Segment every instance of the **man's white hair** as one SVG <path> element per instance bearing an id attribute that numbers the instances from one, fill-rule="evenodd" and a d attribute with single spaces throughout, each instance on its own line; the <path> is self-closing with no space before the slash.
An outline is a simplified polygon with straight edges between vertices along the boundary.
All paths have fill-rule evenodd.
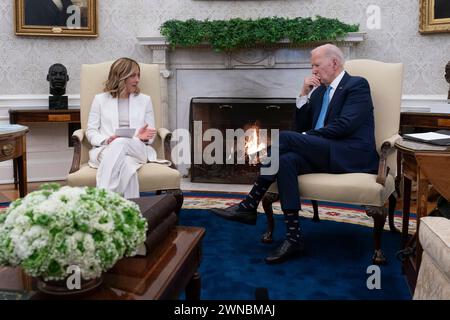
<path id="1" fill-rule="evenodd" d="M 330 58 L 334 58 L 337 60 L 339 67 L 343 68 L 345 61 L 344 55 L 342 51 L 336 46 L 332 44 L 326 44 L 321 46 L 317 47 L 311 51 L 311 54 L 316 53 L 320 51 L 327 57 Z"/>

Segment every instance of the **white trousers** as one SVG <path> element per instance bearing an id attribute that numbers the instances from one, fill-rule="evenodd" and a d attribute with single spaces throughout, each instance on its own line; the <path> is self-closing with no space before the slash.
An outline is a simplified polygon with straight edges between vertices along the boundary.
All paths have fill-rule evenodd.
<path id="1" fill-rule="evenodd" d="M 147 162 L 147 151 L 146 146 L 143 142 L 136 138 L 116 138 L 113 142 L 106 146 L 101 152 L 97 158 L 99 164 L 97 172 L 96 183 L 98 188 L 102 188 L 122 194 L 126 198 L 135 198 L 139 197 L 139 187 L 137 171 L 141 166 Z"/>

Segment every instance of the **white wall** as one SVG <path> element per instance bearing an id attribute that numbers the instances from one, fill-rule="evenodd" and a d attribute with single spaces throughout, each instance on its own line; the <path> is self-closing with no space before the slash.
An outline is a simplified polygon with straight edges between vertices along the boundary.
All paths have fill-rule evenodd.
<path id="1" fill-rule="evenodd" d="M 225 19 L 233 17 L 252 18 L 268 16 L 283 16 L 287 17 L 320 15 L 338 18 L 348 23 L 359 24 L 362 31 L 367 31 L 367 40 L 358 49 L 359 56 L 391 62 L 403 61 L 406 67 L 404 94 L 446 94 L 448 86 L 443 76 L 444 65 L 450 60 L 450 34 L 419 35 L 418 30 L 419 0 L 324 0 L 222 1 L 166 0 L 99 0 L 99 37 L 95 39 L 55 39 L 39 37 L 19 37 L 14 35 L 13 1 L 0 1 L 0 84 L 0 94 L 33 94 L 48 93 L 48 84 L 45 78 L 49 66 L 57 61 L 67 65 L 71 79 L 68 86 L 68 92 L 74 94 L 79 93 L 79 71 L 81 63 L 91 63 L 113 59 L 122 56 L 130 56 L 145 62 L 149 62 L 150 56 L 147 48 L 137 45 L 136 35 L 158 35 L 158 28 L 164 20 L 193 18 L 202 19 Z M 366 24 L 367 16 L 366 11 L 369 5 L 378 5 L 381 10 L 381 30 L 367 30 Z"/>

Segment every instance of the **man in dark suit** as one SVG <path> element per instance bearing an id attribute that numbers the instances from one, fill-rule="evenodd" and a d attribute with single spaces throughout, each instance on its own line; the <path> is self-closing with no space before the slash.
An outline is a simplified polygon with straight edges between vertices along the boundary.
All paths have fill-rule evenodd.
<path id="1" fill-rule="evenodd" d="M 297 131 L 284 131 L 280 133 L 279 146 L 279 169 L 275 175 L 260 175 L 245 200 L 236 205 L 223 209 L 211 209 L 215 214 L 227 219 L 249 224 L 255 224 L 258 204 L 271 184 L 277 180 L 282 210 L 284 214 L 287 230 L 286 239 L 279 248 L 266 258 L 266 263 L 278 263 L 303 253 L 303 241 L 299 226 L 298 212 L 301 208 L 297 175 L 311 173 L 348 173 L 355 172 L 376 173 L 379 159 L 375 144 L 373 107 L 369 85 L 366 79 L 349 75 L 344 69 L 344 57 L 342 51 L 334 45 L 326 44 L 311 51 L 312 75 L 305 78 L 297 104 L 296 119 Z"/>
<path id="2" fill-rule="evenodd" d="M 55 26 L 61 26 L 63 27 L 67 25 L 67 19 L 71 15 L 67 13 L 67 8 L 73 4 L 71 0 L 25 0 L 25 25 Z"/>

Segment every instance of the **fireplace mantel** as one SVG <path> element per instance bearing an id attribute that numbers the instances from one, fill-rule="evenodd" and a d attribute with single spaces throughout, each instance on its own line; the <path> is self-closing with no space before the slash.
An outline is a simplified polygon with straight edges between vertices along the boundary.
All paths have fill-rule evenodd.
<path id="1" fill-rule="evenodd" d="M 165 37 L 159 36 L 138 36 L 137 39 L 139 44 L 147 47 L 152 50 L 165 50 L 170 49 L 170 44 L 166 41 Z M 349 46 L 357 44 L 364 41 L 366 33 L 364 32 L 350 32 L 345 36 L 337 38 L 333 43 L 344 46 Z M 273 45 L 267 46 L 262 46 L 260 47 L 281 48 L 308 48 L 317 46 L 321 42 L 314 42 L 303 44 L 294 44 L 287 40 L 283 40 Z M 210 48 L 210 46 L 207 42 L 202 45 L 197 47 L 193 47 L 190 49 L 201 48 Z M 176 48 L 181 49 L 182 47 Z"/>
<path id="2" fill-rule="evenodd" d="M 286 59 L 286 54 L 276 56 L 276 53 L 281 50 L 294 52 L 299 51 L 308 52 L 313 48 L 326 42 L 313 42 L 301 44 L 296 44 L 292 43 L 288 40 L 284 40 L 272 45 L 262 45 L 224 52 L 212 50 L 211 45 L 207 43 L 194 47 L 180 47 L 172 48 L 163 36 L 138 36 L 137 39 L 139 44 L 146 47 L 152 51 L 152 59 L 153 63 L 161 64 L 161 76 L 166 79 L 173 75 L 173 67 L 180 67 L 194 69 L 202 69 L 206 68 L 215 69 L 227 68 L 225 69 L 240 68 L 285 68 L 287 63 L 289 68 L 300 66 L 293 61 L 282 61 Z M 351 32 L 345 36 L 337 38 L 333 43 L 341 47 L 347 58 L 354 58 L 351 48 L 365 40 L 366 32 Z M 302 64 L 300 60 L 296 62 Z"/>
<path id="3" fill-rule="evenodd" d="M 189 110 L 190 102 L 193 97 L 226 97 L 261 98 L 291 98 L 297 95 L 304 77 L 310 73 L 310 50 L 322 43 L 317 42 L 301 45 L 294 45 L 288 41 L 282 41 L 274 45 L 249 48 L 227 52 L 219 52 L 214 50 L 207 44 L 190 48 L 178 47 L 173 49 L 164 37 L 141 36 L 137 38 L 139 44 L 149 49 L 152 63 L 159 64 L 161 72 L 161 94 L 164 126 L 171 129 L 181 128 L 188 129 Z M 346 59 L 356 58 L 353 48 L 365 39 L 365 32 L 353 32 L 332 42 L 342 49 Z"/>

